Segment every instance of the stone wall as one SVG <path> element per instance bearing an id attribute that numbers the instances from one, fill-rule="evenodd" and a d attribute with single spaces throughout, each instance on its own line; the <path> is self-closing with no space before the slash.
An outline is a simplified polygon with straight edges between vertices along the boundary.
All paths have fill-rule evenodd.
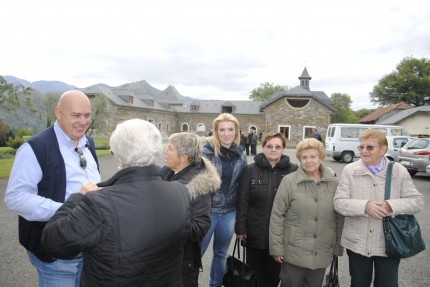
<path id="1" fill-rule="evenodd" d="M 242 132 L 248 133 L 251 127 L 266 134 L 268 132 L 276 132 L 280 131 L 280 127 L 285 126 L 289 127 L 287 147 L 295 147 L 299 141 L 303 139 L 304 126 L 314 126 L 318 128 L 320 133 L 324 138 L 326 129 L 329 124 L 332 111 L 326 106 L 315 100 L 310 100 L 309 104 L 303 108 L 294 108 L 287 104 L 285 98 L 282 98 L 265 107 L 264 113 L 254 114 L 233 114 L 239 121 Z M 96 132 L 94 136 L 109 136 L 114 129 L 117 123 L 121 122 L 128 119 L 137 118 L 143 119 L 152 122 L 165 136 L 169 136 L 173 133 L 179 132 L 187 130 L 205 137 L 211 131 L 213 120 L 220 114 L 202 114 L 193 112 L 187 113 L 180 113 L 169 111 L 152 110 L 132 107 L 116 106 L 110 102 L 110 115 L 107 119 L 107 124 L 105 130 Z M 200 129 L 198 131 L 198 125 L 204 125 Z"/>
<path id="2" fill-rule="evenodd" d="M 330 117 L 333 112 L 327 107 L 314 99 L 311 99 L 307 106 L 303 108 L 295 108 L 287 104 L 285 98 L 281 98 L 265 107 L 264 111 L 266 115 L 267 125 L 267 131 L 278 132 L 281 126 L 285 126 L 289 127 L 287 146 L 291 148 L 296 146 L 304 137 L 303 132 L 305 126 L 313 126 L 317 127 L 320 133 L 324 138 L 326 130 L 330 122 Z"/>

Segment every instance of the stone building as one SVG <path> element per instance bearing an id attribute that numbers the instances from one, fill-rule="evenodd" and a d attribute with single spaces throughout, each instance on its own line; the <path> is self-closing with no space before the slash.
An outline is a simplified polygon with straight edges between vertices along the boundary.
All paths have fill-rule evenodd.
<path id="1" fill-rule="evenodd" d="M 305 137 L 309 137 L 312 128 L 318 128 L 322 136 L 330 121 L 330 117 L 334 110 L 330 105 L 330 100 L 324 92 L 318 91 L 311 91 L 309 83 L 311 79 L 305 66 L 302 74 L 299 78 L 300 85 L 290 90 L 277 92 L 264 102 L 250 101 L 220 100 L 204 100 L 192 99 L 184 97 L 172 86 L 154 96 L 150 92 L 151 87 L 145 82 L 137 82 L 127 88 L 113 88 L 103 85 L 96 85 L 81 90 L 91 98 L 103 95 L 109 99 L 109 111 L 111 115 L 108 119 L 107 128 L 103 131 L 97 131 L 95 135 L 109 135 L 118 122 L 133 118 L 140 118 L 152 122 L 166 137 L 175 132 L 188 131 L 206 135 L 212 130 L 212 122 L 220 113 L 227 112 L 233 114 L 239 121 L 243 132 L 248 133 L 251 129 L 257 132 L 281 131 L 285 134 L 289 147 L 293 147 Z"/>

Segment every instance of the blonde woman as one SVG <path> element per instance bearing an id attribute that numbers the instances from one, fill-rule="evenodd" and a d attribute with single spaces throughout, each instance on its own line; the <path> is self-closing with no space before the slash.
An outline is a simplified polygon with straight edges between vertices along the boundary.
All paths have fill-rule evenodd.
<path id="1" fill-rule="evenodd" d="M 239 180 L 243 171 L 247 164 L 246 155 L 243 148 L 240 144 L 240 129 L 238 120 L 232 115 L 228 113 L 222 113 L 213 122 L 213 134 L 203 148 L 203 156 L 210 160 L 214 164 L 221 179 L 221 188 L 212 194 L 211 226 L 202 243 L 202 255 L 204 254 L 210 242 L 213 234 L 213 256 L 211 265 L 209 286 L 214 286 L 221 287 L 227 259 L 227 253 L 234 231 L 236 212 L 236 196 Z"/>

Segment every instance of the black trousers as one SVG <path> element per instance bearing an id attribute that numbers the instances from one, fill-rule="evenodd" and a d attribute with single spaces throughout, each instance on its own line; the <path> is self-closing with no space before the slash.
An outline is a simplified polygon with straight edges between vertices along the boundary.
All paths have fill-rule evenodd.
<path id="1" fill-rule="evenodd" d="M 396 258 L 376 256 L 368 257 L 355 253 L 350 250 L 346 250 L 349 258 L 349 268 L 351 279 L 351 287 L 366 287 L 371 286 L 373 274 L 373 267 L 375 275 L 373 287 L 398 287 L 398 270 L 400 259 Z"/>
<path id="2" fill-rule="evenodd" d="M 249 152 L 250 144 L 247 144 L 245 145 L 246 155 L 249 155 Z"/>
<path id="3" fill-rule="evenodd" d="M 199 270 L 198 266 L 197 268 L 189 267 L 183 267 L 182 270 L 182 277 L 183 287 L 198 287 L 198 282 Z"/>
<path id="4" fill-rule="evenodd" d="M 265 249 L 254 249 L 247 247 L 247 263 L 256 270 L 257 280 L 257 287 L 277 287 L 280 281 L 279 276 L 281 265 L 274 260 L 269 254 L 269 250 Z"/>

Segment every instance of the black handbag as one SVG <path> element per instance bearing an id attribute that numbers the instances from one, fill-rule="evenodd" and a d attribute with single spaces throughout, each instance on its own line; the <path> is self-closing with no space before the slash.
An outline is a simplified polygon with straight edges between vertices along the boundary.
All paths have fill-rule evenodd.
<path id="1" fill-rule="evenodd" d="M 385 247 L 386 255 L 390 257 L 403 258 L 407 258 L 417 254 L 425 249 L 425 244 L 421 236 L 420 227 L 414 215 L 398 215 L 394 217 L 388 216 L 384 217 L 383 222 L 383 227 L 385 239 Z M 386 200 L 390 198 L 391 181 L 392 170 L 394 162 L 389 162 L 387 169 L 386 182 L 384 199 Z"/>
<path id="2" fill-rule="evenodd" d="M 246 253 L 246 248 L 243 244 L 243 260 L 240 259 L 240 248 L 238 244 L 240 240 L 236 239 L 232 255 L 228 256 L 227 260 L 226 269 L 223 279 L 223 286 L 230 287 L 255 287 L 257 283 L 256 276 L 255 272 L 252 267 L 245 263 Z M 237 246 L 237 259 L 235 256 Z"/>
<path id="3" fill-rule="evenodd" d="M 329 273 L 325 276 L 323 287 L 339 287 L 338 268 L 338 256 L 333 256 L 333 257 Z"/>

